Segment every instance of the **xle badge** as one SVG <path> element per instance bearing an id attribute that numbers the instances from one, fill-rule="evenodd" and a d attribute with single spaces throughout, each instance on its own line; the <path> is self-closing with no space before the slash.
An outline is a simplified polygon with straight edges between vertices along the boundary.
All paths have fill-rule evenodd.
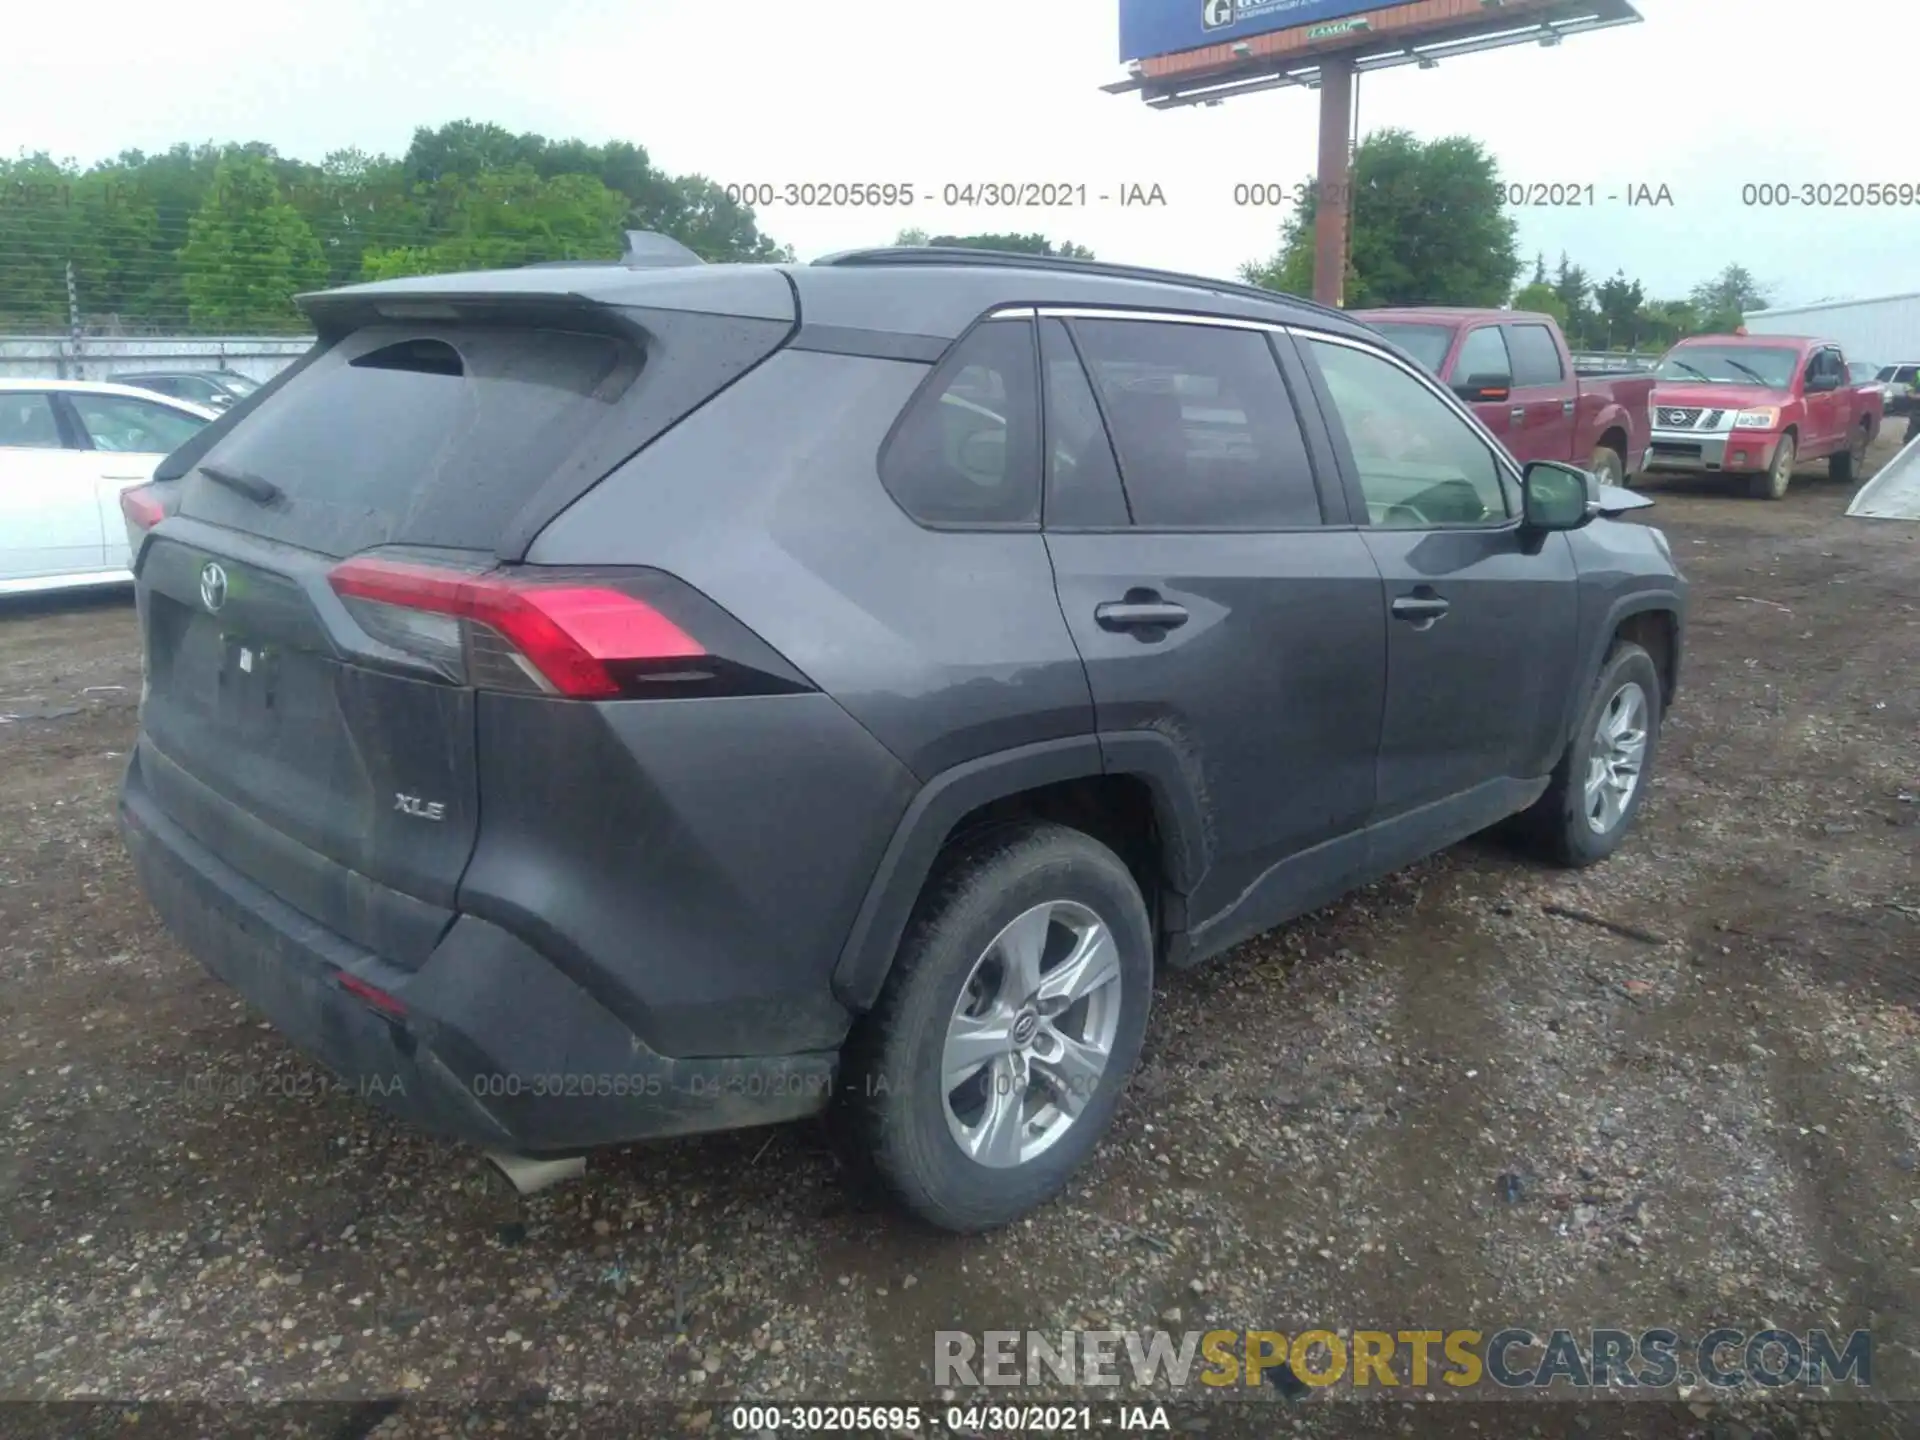
<path id="1" fill-rule="evenodd" d="M 433 821 L 443 821 L 445 809 L 444 802 L 428 802 L 414 796 L 396 793 L 394 809 L 408 815 Z"/>

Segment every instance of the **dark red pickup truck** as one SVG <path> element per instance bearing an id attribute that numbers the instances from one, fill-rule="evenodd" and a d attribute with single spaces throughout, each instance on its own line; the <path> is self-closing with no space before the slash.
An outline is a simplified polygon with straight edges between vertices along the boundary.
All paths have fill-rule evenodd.
<path id="1" fill-rule="evenodd" d="M 1641 468 L 1650 437 L 1649 400 L 1656 381 L 1645 372 L 1608 377 L 1577 375 L 1562 332 L 1549 314 L 1501 310 L 1415 307 L 1354 311 L 1353 315 L 1408 352 L 1472 405 L 1479 418 L 1521 463 L 1538 460 L 1569 462 L 1596 472 L 1606 484 L 1619 484 Z"/>

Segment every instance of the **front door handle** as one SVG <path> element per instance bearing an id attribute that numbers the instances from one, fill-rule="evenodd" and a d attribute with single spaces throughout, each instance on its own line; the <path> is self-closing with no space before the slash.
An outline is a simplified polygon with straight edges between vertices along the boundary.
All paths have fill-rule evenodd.
<path id="1" fill-rule="evenodd" d="M 1572 399 L 1564 400 L 1562 408 L 1563 415 L 1570 416 L 1575 414 L 1577 406 L 1576 400 Z"/>
<path id="2" fill-rule="evenodd" d="M 1425 629 L 1449 612 L 1450 602 L 1423 586 L 1420 591 L 1395 598 L 1390 607 L 1393 618 L 1413 623 L 1416 628 Z"/>
<path id="3" fill-rule="evenodd" d="M 1112 631 L 1123 631 L 1153 629 L 1169 630 L 1185 625 L 1190 613 L 1181 605 L 1158 598 L 1130 598 L 1122 601 L 1102 603 L 1095 608 L 1095 620 L 1102 628 Z"/>
<path id="4" fill-rule="evenodd" d="M 1526 412 L 1524 407 L 1519 406 L 1511 407 L 1510 414 L 1510 420 L 1515 423 L 1523 423 Z"/>

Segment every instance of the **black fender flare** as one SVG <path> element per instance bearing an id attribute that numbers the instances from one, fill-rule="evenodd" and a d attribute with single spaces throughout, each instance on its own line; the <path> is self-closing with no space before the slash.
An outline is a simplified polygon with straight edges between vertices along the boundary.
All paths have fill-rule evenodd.
<path id="1" fill-rule="evenodd" d="M 1577 686 L 1570 693 L 1561 731 L 1563 743 L 1570 743 L 1588 700 L 1588 686 L 1598 674 L 1620 625 L 1632 616 L 1648 613 L 1663 613 L 1673 616 L 1673 640 L 1670 675 L 1662 677 L 1670 693 L 1677 689 L 1683 650 L 1686 600 L 1681 591 L 1661 588 L 1636 591 L 1616 598 L 1588 643 L 1584 667 L 1575 673 L 1588 683 Z"/>
<path id="2" fill-rule="evenodd" d="M 908 806 L 876 868 L 832 974 L 835 997 L 856 1011 L 869 1010 L 881 991 L 915 905 L 945 841 L 965 815 L 989 803 L 1054 783 L 1109 774 L 1133 774 L 1149 788 L 1162 838 L 1161 861 L 1168 887 L 1187 894 L 1206 868 L 1208 843 L 1203 811 L 1187 768 L 1171 739 L 1151 730 L 1049 740 L 979 757 L 945 770 L 928 781 Z"/>

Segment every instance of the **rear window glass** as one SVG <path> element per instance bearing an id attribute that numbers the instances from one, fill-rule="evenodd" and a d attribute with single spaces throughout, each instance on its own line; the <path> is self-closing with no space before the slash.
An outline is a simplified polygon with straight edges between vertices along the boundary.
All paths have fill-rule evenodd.
<path id="1" fill-rule="evenodd" d="M 1551 332 L 1544 326 L 1536 324 L 1517 324 L 1511 327 L 1510 348 L 1513 360 L 1512 381 L 1516 387 L 1559 383 L 1565 376 L 1558 348 Z"/>
<path id="2" fill-rule="evenodd" d="M 551 329 L 452 327 L 426 333 L 415 327 L 377 326 L 357 331 L 323 354 L 203 457 L 206 463 L 259 476 L 281 489 L 285 503 L 265 508 L 208 483 L 197 486 L 187 507 L 193 514 L 327 553 L 345 554 L 383 543 L 490 549 L 527 500 L 573 455 L 631 383 L 640 368 L 640 351 L 615 337 Z"/>
<path id="3" fill-rule="evenodd" d="M 1380 322 L 1373 325 L 1375 330 L 1400 347 L 1431 372 L 1438 373 L 1452 344 L 1454 331 L 1446 326 L 1406 322 Z"/>

